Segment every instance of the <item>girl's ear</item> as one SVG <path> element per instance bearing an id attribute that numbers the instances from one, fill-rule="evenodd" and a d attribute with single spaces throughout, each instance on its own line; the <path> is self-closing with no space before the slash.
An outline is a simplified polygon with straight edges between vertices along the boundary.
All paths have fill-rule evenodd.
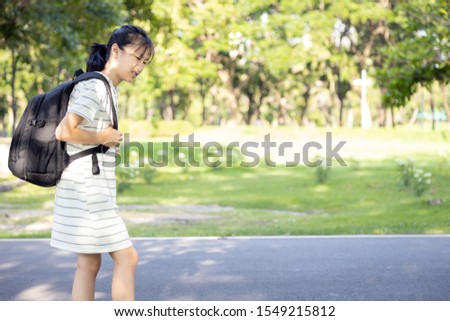
<path id="1" fill-rule="evenodd" d="M 117 58 L 119 54 L 120 49 L 118 45 L 115 42 L 111 47 L 111 53 L 113 56 L 113 57 Z"/>

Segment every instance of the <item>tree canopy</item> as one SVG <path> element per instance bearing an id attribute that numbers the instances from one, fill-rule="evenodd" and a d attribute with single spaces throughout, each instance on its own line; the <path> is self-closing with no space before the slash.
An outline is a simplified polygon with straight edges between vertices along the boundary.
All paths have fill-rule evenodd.
<path id="1" fill-rule="evenodd" d="M 352 126 L 350 115 L 358 115 L 361 90 L 355 83 L 365 71 L 372 82 L 367 89 L 371 117 L 382 126 L 387 122 L 384 110 L 405 107 L 420 87 L 432 91 L 433 84 L 441 84 L 443 96 L 437 100 L 438 107 L 447 108 L 446 85 L 450 78 L 450 40 L 449 3 L 445 0 L 308 0 L 304 1 L 288 0 L 164 0 L 87 0 L 45 1 L 4 0 L 0 6 L 0 65 L 3 76 L 0 82 L 0 122 L 15 126 L 17 114 L 24 108 L 28 99 L 39 92 L 46 91 L 61 81 L 70 78 L 74 70 L 84 67 L 89 45 L 94 42 L 106 42 L 112 30 L 125 23 L 134 23 L 148 30 L 157 47 L 155 59 L 135 83 L 122 88 L 121 112 L 123 117 L 139 120 L 186 120 L 198 125 L 231 123 L 244 124 L 267 123 L 281 125 L 288 124 L 342 126 Z"/>

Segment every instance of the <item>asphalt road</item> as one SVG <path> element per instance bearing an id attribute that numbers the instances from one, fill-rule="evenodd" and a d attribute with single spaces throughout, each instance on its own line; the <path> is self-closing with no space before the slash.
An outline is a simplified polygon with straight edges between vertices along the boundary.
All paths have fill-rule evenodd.
<path id="1" fill-rule="evenodd" d="M 151 238 L 133 239 L 140 256 L 137 276 L 136 299 L 148 301 L 204 300 L 219 301 L 223 300 L 300 301 L 328 301 L 357 300 L 378 301 L 450 301 L 450 235 L 435 236 L 402 236 L 284 237 L 202 238 Z M 69 300 L 75 263 L 75 255 L 53 249 L 48 244 L 48 240 L 0 240 L 0 300 Z M 96 300 L 110 300 L 111 260 L 106 254 L 103 259 L 103 265 L 98 277 Z"/>

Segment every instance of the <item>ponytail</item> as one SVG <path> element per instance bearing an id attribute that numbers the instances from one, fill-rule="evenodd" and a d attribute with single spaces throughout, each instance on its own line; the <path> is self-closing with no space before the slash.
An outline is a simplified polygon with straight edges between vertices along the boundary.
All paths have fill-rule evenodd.
<path id="1" fill-rule="evenodd" d="M 91 47 L 90 50 L 89 58 L 88 59 L 86 68 L 88 72 L 91 71 L 101 71 L 103 70 L 108 59 L 108 46 L 103 44 L 94 43 Z"/>

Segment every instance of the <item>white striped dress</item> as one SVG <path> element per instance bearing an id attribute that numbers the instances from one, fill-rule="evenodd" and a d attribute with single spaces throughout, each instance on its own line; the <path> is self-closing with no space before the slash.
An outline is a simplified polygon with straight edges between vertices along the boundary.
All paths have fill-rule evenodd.
<path id="1" fill-rule="evenodd" d="M 127 248 L 132 246 L 125 224 L 120 216 L 116 202 L 115 158 L 113 150 L 105 154 L 97 153 L 100 170 L 100 175 L 92 175 L 92 156 L 86 156 L 71 163 L 65 170 L 56 188 L 52 232 L 50 245 L 56 248 L 78 253 L 92 254 L 97 253 L 108 253 Z M 71 95 L 67 111 L 81 116 L 85 119 L 78 127 L 90 131 L 101 131 L 111 125 L 112 114 L 108 95 L 104 83 L 97 79 L 90 79 L 76 85 Z M 82 150 L 96 146 L 67 143 L 67 151 L 70 155 Z M 117 112 L 117 90 L 110 79 L 106 77 L 109 81 L 114 101 L 114 105 Z"/>

